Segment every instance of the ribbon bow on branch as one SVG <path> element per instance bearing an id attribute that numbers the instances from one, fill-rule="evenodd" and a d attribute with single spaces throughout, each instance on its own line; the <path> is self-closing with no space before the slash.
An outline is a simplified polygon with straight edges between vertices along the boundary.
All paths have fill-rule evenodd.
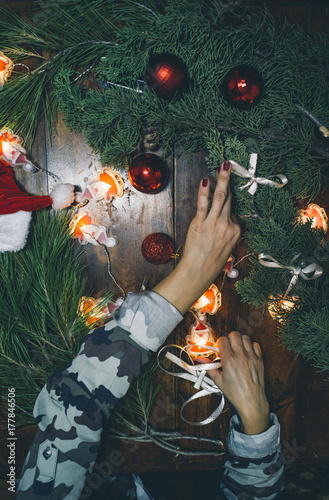
<path id="1" fill-rule="evenodd" d="M 281 264 L 275 259 L 270 255 L 265 254 L 261 253 L 258 258 L 261 265 L 266 267 L 286 269 L 293 275 L 283 298 L 284 300 L 288 294 L 293 286 L 297 283 L 299 276 L 305 280 L 313 280 L 318 278 L 322 275 L 323 271 L 322 267 L 315 263 L 310 264 L 303 268 L 301 267 L 296 267 L 292 266 L 293 262 L 300 256 L 300 254 L 296 255 L 292 260 L 289 266 L 285 266 Z"/>
<path id="2" fill-rule="evenodd" d="M 288 181 L 287 177 L 283 174 L 279 174 L 271 175 L 267 177 L 255 177 L 256 170 L 257 158 L 258 155 L 255 153 L 251 153 L 249 163 L 250 167 L 248 171 L 238 163 L 234 161 L 230 160 L 232 167 L 232 172 L 241 177 L 247 178 L 251 179 L 245 184 L 239 188 L 242 189 L 249 187 L 248 192 L 252 195 L 254 195 L 256 191 L 259 184 L 268 185 L 272 187 L 279 188 L 283 187 Z M 276 177 L 281 180 L 281 183 L 269 180 Z"/>

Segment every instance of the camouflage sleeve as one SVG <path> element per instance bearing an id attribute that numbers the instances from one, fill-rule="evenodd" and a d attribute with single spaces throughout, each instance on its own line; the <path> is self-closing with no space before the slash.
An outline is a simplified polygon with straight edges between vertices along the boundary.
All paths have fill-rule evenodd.
<path id="1" fill-rule="evenodd" d="M 283 488 L 283 475 L 284 467 L 281 459 L 280 450 L 280 427 L 276 416 L 271 413 L 271 422 L 272 424 L 268 430 L 258 435 L 247 435 L 239 431 L 241 424 L 237 415 L 234 415 L 231 420 L 229 435 L 227 439 L 227 453 L 224 465 L 225 469 L 220 488 L 220 494 L 219 498 L 222 500 L 268 500 L 279 499 Z"/>
<path id="2" fill-rule="evenodd" d="M 87 473 L 91 472 L 99 449 L 103 419 L 108 417 L 111 409 L 119 398 L 125 395 L 131 382 L 139 373 L 142 365 L 147 362 L 152 351 L 156 351 L 182 318 L 180 312 L 161 296 L 150 290 L 136 294 L 129 293 L 126 301 L 115 313 L 114 320 L 90 333 L 84 341 L 76 358 L 62 371 L 53 374 L 38 396 L 34 409 L 34 416 L 38 425 L 38 431 L 26 458 L 16 496 L 17 500 L 30 500 L 56 499 L 77 500 L 84 485 Z"/>

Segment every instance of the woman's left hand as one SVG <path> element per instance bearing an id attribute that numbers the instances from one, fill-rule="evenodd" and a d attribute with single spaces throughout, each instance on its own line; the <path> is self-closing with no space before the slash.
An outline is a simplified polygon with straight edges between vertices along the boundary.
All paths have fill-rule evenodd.
<path id="1" fill-rule="evenodd" d="M 211 209 L 208 211 L 210 179 L 205 178 L 200 182 L 197 206 L 197 212 L 189 227 L 182 257 L 176 268 L 152 290 L 163 296 L 177 308 L 180 312 L 185 313 L 201 295 L 205 292 L 221 271 L 225 265 L 240 236 L 240 227 L 231 214 L 231 193 L 229 187 L 229 182 L 231 167 L 230 162 L 223 162 L 220 169 Z"/>

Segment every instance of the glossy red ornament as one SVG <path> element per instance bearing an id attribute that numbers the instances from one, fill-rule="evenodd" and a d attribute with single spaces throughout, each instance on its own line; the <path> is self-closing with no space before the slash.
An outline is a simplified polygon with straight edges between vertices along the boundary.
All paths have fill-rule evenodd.
<path id="1" fill-rule="evenodd" d="M 149 262 L 153 264 L 163 264 L 169 261 L 173 253 L 174 248 L 173 243 L 171 239 L 168 235 L 161 233 L 152 233 L 144 239 L 141 247 L 141 251 L 144 258 Z"/>
<path id="2" fill-rule="evenodd" d="M 150 58 L 149 63 L 146 69 L 145 81 L 150 89 L 153 89 L 158 96 L 164 98 L 170 98 L 174 95 L 176 91 L 181 90 L 187 82 L 187 70 L 184 64 L 180 58 L 172 54 L 166 53 L 161 53 Z"/>
<path id="3" fill-rule="evenodd" d="M 169 178 L 169 170 L 165 161 L 160 157 L 151 153 L 146 153 L 138 156 L 133 159 L 130 165 L 128 175 L 129 175 L 129 179 L 133 187 L 137 190 L 144 193 L 155 194 L 163 190 L 167 185 Z"/>
<path id="4" fill-rule="evenodd" d="M 262 94 L 264 86 L 263 80 L 258 70 L 251 66 L 245 65 L 240 65 L 231 69 L 224 78 L 221 87 L 222 93 L 226 101 L 231 105 L 239 109 L 247 109 L 255 105 L 259 100 Z"/>

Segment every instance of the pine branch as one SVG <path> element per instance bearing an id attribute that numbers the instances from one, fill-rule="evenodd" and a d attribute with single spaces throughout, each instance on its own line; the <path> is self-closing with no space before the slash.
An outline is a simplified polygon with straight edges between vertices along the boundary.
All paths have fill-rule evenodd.
<path id="1" fill-rule="evenodd" d="M 328 250 L 324 255 L 323 265 L 325 270 L 325 278 L 321 281 L 315 281 L 307 287 L 300 288 L 298 291 L 298 301 L 295 307 L 289 311 L 282 311 L 278 325 L 279 329 L 279 340 L 288 350 L 294 350 L 297 355 L 300 355 L 311 361 L 313 365 L 321 371 L 329 372 L 329 312 L 327 296 L 329 284 L 328 275 L 329 267 Z"/>
<path id="2" fill-rule="evenodd" d="M 125 397 L 119 401 L 111 412 L 111 416 L 107 423 L 104 432 L 106 434 L 112 434 L 113 429 L 120 430 L 126 430 L 138 433 L 143 433 L 148 427 L 148 421 L 151 409 L 155 399 L 162 386 L 156 381 L 155 377 L 157 369 L 157 361 L 153 360 L 144 365 L 138 378 L 133 381 Z M 143 429 L 140 428 L 140 418 L 142 419 Z"/>
<path id="3" fill-rule="evenodd" d="M 80 255 L 76 251 L 68 229 L 70 216 L 64 213 L 56 215 L 45 210 L 34 214 L 27 244 L 19 253 L 0 253 L 0 302 L 1 318 L 0 341 L 0 372 L 2 387 L 15 386 L 22 412 L 17 415 L 17 424 L 32 422 L 31 414 L 38 393 L 51 374 L 64 368 L 77 353 L 82 340 L 92 326 L 86 322 L 86 315 L 80 311 L 80 301 L 85 292 L 85 281 L 80 277 L 84 266 Z M 108 293 L 104 295 L 104 302 L 109 301 L 112 295 Z"/>

